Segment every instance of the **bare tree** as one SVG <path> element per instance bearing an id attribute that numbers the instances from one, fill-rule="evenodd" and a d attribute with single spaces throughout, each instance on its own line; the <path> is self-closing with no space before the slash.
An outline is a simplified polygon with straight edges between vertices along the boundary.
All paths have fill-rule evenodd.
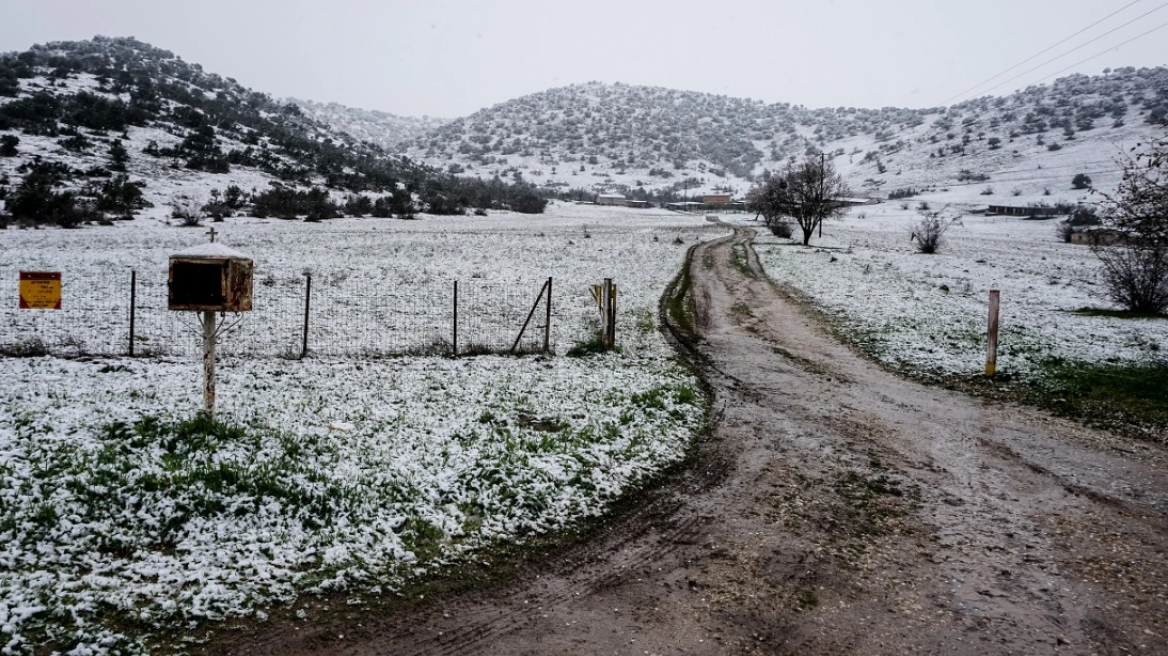
<path id="1" fill-rule="evenodd" d="M 1132 313 L 1159 314 L 1168 309 L 1168 245 L 1125 244 L 1109 247 L 1094 244 L 1092 248 L 1103 264 L 1103 278 L 1109 298 Z"/>
<path id="2" fill-rule="evenodd" d="M 1165 170 L 1168 163 L 1168 134 L 1152 142 L 1149 149 L 1122 163 L 1122 178 L 1113 195 L 1093 189 L 1105 199 L 1101 204 L 1103 223 L 1122 233 L 1123 238 L 1110 247 L 1097 242 L 1091 247 L 1104 266 L 1104 280 L 1112 300 L 1133 312 L 1156 314 L 1168 310 L 1168 174 Z"/>
<path id="3" fill-rule="evenodd" d="M 1152 141 L 1148 150 L 1141 152 L 1121 163 L 1123 172 L 1121 181 L 1112 195 L 1096 189 L 1091 190 L 1105 199 L 1100 205 L 1102 218 L 1106 224 L 1145 244 L 1168 244 L 1168 159 L 1168 133 L 1157 140 Z M 1134 151 L 1143 145 L 1137 144 Z"/>
<path id="4" fill-rule="evenodd" d="M 851 194 L 847 185 L 831 163 L 822 157 L 809 157 L 800 164 L 791 163 L 748 194 L 748 209 L 762 215 L 768 227 L 781 221 L 792 220 L 802 231 L 803 244 L 807 245 L 816 229 L 821 228 L 823 220 L 842 215 L 850 206 L 841 200 Z"/>
<path id="5" fill-rule="evenodd" d="M 946 232 L 955 224 L 960 222 L 960 215 L 951 217 L 947 216 L 947 207 L 940 210 L 930 211 L 920 210 L 921 220 L 912 229 L 909 241 L 915 241 L 918 252 L 925 254 L 934 254 L 940 250 L 944 244 Z"/>

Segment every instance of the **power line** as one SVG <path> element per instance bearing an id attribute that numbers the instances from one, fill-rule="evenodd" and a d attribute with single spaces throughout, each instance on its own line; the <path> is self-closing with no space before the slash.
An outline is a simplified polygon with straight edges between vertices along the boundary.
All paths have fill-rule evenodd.
<path id="1" fill-rule="evenodd" d="M 988 93 L 1029 74 L 1068 55 L 1109 35 L 1161 9 L 1168 7 L 1167 2 L 1105 33 L 1041 64 L 985 90 L 981 93 Z M 1083 61 L 1089 61 L 1113 49 L 1147 35 L 1159 27 L 1104 51 Z M 1079 65 L 1076 64 L 1058 71 L 1062 72 Z M 1047 79 L 1052 76 L 1048 76 L 1042 79 Z"/>
<path id="2" fill-rule="evenodd" d="M 1110 48 L 1104 50 L 1092 56 L 1040 79 L 1036 83 L 1043 81 L 1077 66 L 1097 58 L 1134 41 L 1144 37 L 1168 26 L 1168 22 L 1159 26 Z"/>
<path id="3" fill-rule="evenodd" d="M 1082 29 L 1037 53 L 1022 61 L 979 83 L 970 88 L 947 99 L 941 104 L 946 105 L 955 99 L 963 96 L 973 91 L 1046 53 L 1113 17 L 1141 1 L 1142 0 L 1132 0 L 1134 1 L 1094 22 Z"/>

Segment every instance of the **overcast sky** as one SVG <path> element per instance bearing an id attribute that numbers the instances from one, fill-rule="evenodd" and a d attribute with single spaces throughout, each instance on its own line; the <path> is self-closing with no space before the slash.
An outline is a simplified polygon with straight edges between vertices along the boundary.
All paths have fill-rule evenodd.
<path id="1" fill-rule="evenodd" d="M 943 0 L 721 0 L 717 2 L 625 0 L 417 0 L 0 0 L 0 51 L 13 51 L 49 41 L 87 39 L 95 35 L 134 36 L 260 91 L 401 114 L 455 117 L 528 93 L 593 80 L 662 86 L 817 107 L 937 106 L 1116 11 L 1123 10 L 1078 37 L 980 88 L 996 95 L 1018 89 L 1100 53 L 1106 53 L 1063 72 L 1099 73 L 1106 67 L 1168 65 L 1168 28 L 1135 38 L 1168 22 L 1168 7 L 1163 0 L 989 0 L 956 3 Z M 989 89 L 1148 12 L 1147 16 L 999 88 Z M 1108 49 L 1136 37 L 1116 51 Z"/>

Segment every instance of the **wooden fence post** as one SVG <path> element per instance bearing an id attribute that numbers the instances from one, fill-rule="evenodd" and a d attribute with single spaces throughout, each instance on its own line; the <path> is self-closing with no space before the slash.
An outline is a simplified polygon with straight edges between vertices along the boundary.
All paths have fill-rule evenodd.
<path id="1" fill-rule="evenodd" d="M 602 344 L 607 349 L 613 348 L 615 344 L 615 323 L 616 313 L 615 288 L 611 278 L 605 278 L 602 288 L 601 295 L 602 329 Z"/>
<path id="2" fill-rule="evenodd" d="M 311 273 L 306 273 L 306 286 L 303 323 L 301 359 L 306 358 L 308 351 L 308 339 L 310 315 L 310 305 L 311 297 L 312 277 Z"/>
<path id="3" fill-rule="evenodd" d="M 987 377 L 993 377 L 996 373 L 996 364 L 998 340 L 999 318 L 1000 290 L 994 289 L 989 291 L 989 311 L 987 337 L 986 374 Z"/>
<path id="4" fill-rule="evenodd" d="M 203 353 L 204 375 L 204 415 L 209 420 L 213 420 L 216 393 L 215 378 L 216 343 L 216 322 L 215 311 L 203 311 Z"/>
<path id="5" fill-rule="evenodd" d="M 135 339 L 136 317 L 136 270 L 131 270 L 131 277 L 130 303 L 129 320 L 129 334 L 128 355 L 133 358 L 135 354 Z"/>
<path id="6" fill-rule="evenodd" d="M 458 282 L 456 279 L 453 284 L 453 309 L 452 332 L 452 357 L 458 357 Z"/>

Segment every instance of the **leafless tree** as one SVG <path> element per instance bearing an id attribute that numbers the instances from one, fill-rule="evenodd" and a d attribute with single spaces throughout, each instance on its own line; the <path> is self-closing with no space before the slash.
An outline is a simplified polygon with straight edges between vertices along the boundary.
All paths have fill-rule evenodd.
<path id="1" fill-rule="evenodd" d="M 918 211 L 922 218 L 912 229 L 909 241 L 915 241 L 918 252 L 925 254 L 934 254 L 940 250 L 944 244 L 944 238 L 947 231 L 955 224 L 960 223 L 960 215 L 950 217 L 946 207 L 939 210 L 928 211 L 924 210 Z"/>
<path id="2" fill-rule="evenodd" d="M 762 215 L 768 227 L 778 222 L 793 221 L 802 231 L 802 244 L 807 245 L 816 229 L 821 227 L 824 220 L 844 214 L 850 206 L 841 200 L 851 194 L 841 175 L 837 173 L 830 161 L 820 157 L 809 157 L 801 163 L 791 163 L 748 194 L 748 209 Z"/>
<path id="3" fill-rule="evenodd" d="M 1144 314 L 1159 314 L 1168 309 L 1168 246 L 1130 243 L 1111 247 L 1096 245 L 1092 247 L 1103 265 L 1103 277 L 1109 297 L 1115 302 L 1129 311 Z"/>
<path id="4" fill-rule="evenodd" d="M 1091 190 L 1105 199 L 1100 205 L 1102 218 L 1107 225 L 1145 244 L 1168 244 L 1168 133 L 1158 139 L 1151 142 L 1150 147 L 1121 163 L 1123 173 L 1121 180 L 1114 193 L 1110 194 L 1096 189 Z M 1138 143 L 1133 152 L 1144 146 Z"/>
<path id="5" fill-rule="evenodd" d="M 1121 181 L 1113 194 L 1092 190 L 1105 198 L 1101 205 L 1103 223 L 1123 234 L 1123 238 L 1111 246 L 1096 244 L 1091 247 L 1104 266 L 1104 279 L 1111 299 L 1132 312 L 1155 314 L 1168 310 L 1168 170 L 1168 134 L 1150 143 L 1150 147 L 1123 162 Z"/>

